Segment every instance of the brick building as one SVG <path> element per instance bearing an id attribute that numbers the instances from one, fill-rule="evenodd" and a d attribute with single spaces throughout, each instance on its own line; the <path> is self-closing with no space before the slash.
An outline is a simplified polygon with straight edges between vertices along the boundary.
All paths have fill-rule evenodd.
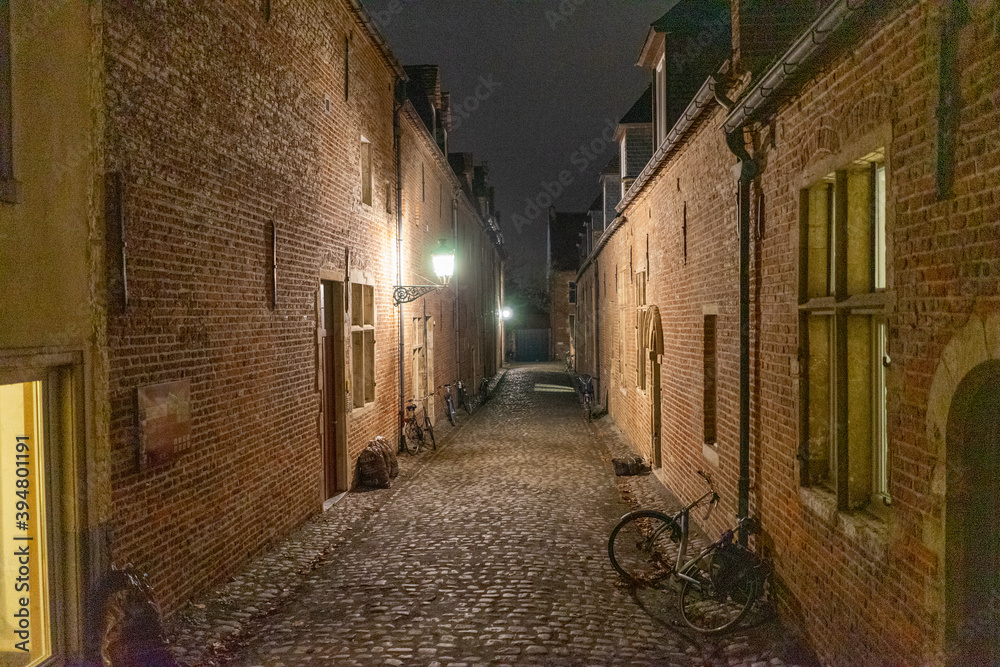
<path id="1" fill-rule="evenodd" d="M 547 277 L 551 338 L 550 358 L 557 361 L 563 361 L 575 355 L 574 344 L 576 289 L 576 276 L 580 263 L 580 246 L 585 243 L 589 218 L 589 213 L 579 213 L 557 212 L 553 207 L 549 212 L 547 236 L 548 253 L 547 264 Z"/>
<path id="2" fill-rule="evenodd" d="M 741 494 L 763 526 L 756 543 L 773 559 L 780 613 L 803 629 L 825 665 L 994 665 L 1000 655 L 996 606 L 1000 533 L 995 526 L 998 468 L 997 431 L 1000 238 L 1000 91 L 995 56 L 1000 50 L 1000 16 L 996 2 L 736 2 L 714 17 L 696 17 L 706 4 L 681 1 L 651 29 L 639 56 L 658 89 L 672 76 L 695 79 L 678 84 L 691 92 L 675 118 L 656 128 L 652 158 L 627 190 L 612 221 L 578 272 L 578 370 L 599 377 L 599 399 L 638 450 L 654 459 L 658 476 L 686 500 L 703 490 L 696 469 L 712 470 L 724 504 L 706 530 L 717 534 L 739 511 Z M 671 54 L 692 54 L 679 69 L 670 69 Z"/>
<path id="3" fill-rule="evenodd" d="M 274 543 L 355 483 L 356 457 L 378 434 L 397 441 L 403 400 L 426 397 L 431 413 L 444 404 L 437 387 L 462 379 L 472 387 L 499 369 L 504 249 L 483 164 L 456 175 L 447 157 L 448 103 L 434 67 L 403 69 L 356 0 L 303 0 L 257 3 L 34 3 L 18 0 L 0 7 L 0 218 L 3 265 L 0 306 L 0 424 L 5 436 L 25 435 L 37 454 L 34 537 L 48 548 L 47 597 L 33 597 L 31 615 L 39 621 L 29 662 L 47 654 L 76 662 L 86 650 L 83 634 L 88 592 L 113 563 L 146 573 L 165 612 L 229 576 L 252 555 Z M 394 303 L 394 286 L 437 284 L 430 258 L 443 239 L 457 254 L 451 286 L 400 307 Z M 13 468 L 3 465 L 2 488 L 15 483 Z M 0 636 L 11 639 L 14 628 L 0 620 Z M 12 610 L 16 600 L 0 597 L 0 606 Z"/>

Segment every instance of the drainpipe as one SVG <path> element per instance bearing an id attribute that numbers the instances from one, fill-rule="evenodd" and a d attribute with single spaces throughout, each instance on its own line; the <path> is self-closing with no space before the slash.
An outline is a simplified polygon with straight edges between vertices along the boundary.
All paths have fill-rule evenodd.
<path id="1" fill-rule="evenodd" d="M 405 91 L 400 91 L 400 86 L 405 86 L 405 82 L 399 81 L 397 86 L 393 117 L 393 132 L 395 147 L 396 186 L 397 248 L 397 270 L 396 285 L 403 285 L 402 252 L 402 232 L 403 224 L 401 204 L 402 200 L 401 190 L 402 186 L 401 153 L 401 132 L 399 116 L 402 106 L 401 99 L 405 99 Z M 399 304 L 398 309 L 398 370 L 399 382 L 398 445 L 399 451 L 403 451 L 403 426 L 405 406 L 404 381 L 404 304 Z"/>
<path id="2" fill-rule="evenodd" d="M 749 515 L 750 401 L 750 322 L 749 273 L 750 251 L 750 186 L 758 171 L 758 166 L 746 149 L 743 125 L 726 134 L 727 145 L 740 161 L 738 165 L 739 169 L 738 192 L 739 221 L 740 343 L 740 411 L 738 515 L 741 519 Z M 746 536 L 742 531 L 739 536 L 741 544 L 746 545 Z"/>
<path id="3" fill-rule="evenodd" d="M 452 288 L 454 296 L 453 327 L 457 380 L 461 380 L 460 330 L 459 315 L 460 310 L 459 287 L 459 276 L 460 272 L 457 270 L 458 256 L 458 236 L 457 232 L 458 218 L 458 203 L 459 191 L 453 195 L 452 204 L 452 222 L 453 246 L 456 256 L 456 268 L 453 279 Z M 457 392 L 453 397 L 457 399 Z"/>

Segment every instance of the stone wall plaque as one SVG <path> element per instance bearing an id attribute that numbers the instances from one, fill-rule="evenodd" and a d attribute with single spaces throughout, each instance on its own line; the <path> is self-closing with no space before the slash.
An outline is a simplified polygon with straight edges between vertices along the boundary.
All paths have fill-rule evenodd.
<path id="1" fill-rule="evenodd" d="M 191 439 L 190 379 L 186 379 L 138 388 L 139 454 L 139 467 L 144 468 L 168 462 L 190 447 Z"/>

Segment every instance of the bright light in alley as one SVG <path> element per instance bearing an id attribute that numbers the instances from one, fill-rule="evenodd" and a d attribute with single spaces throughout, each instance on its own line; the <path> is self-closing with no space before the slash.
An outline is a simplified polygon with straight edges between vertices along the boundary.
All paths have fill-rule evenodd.
<path id="1" fill-rule="evenodd" d="M 536 383 L 534 386 L 534 392 L 551 393 L 575 393 L 575 390 L 571 387 L 560 385 Z"/>
<path id="2" fill-rule="evenodd" d="M 512 316 L 512 311 L 509 307 L 505 307 L 501 309 L 501 315 L 503 319 L 510 319 Z"/>

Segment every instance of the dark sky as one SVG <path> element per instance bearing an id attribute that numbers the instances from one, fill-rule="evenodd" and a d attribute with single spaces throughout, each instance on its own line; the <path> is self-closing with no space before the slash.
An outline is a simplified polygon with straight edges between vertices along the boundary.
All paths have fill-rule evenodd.
<path id="1" fill-rule="evenodd" d="M 492 184 L 496 187 L 501 226 L 512 256 L 510 271 L 540 278 L 544 275 L 546 217 L 543 212 L 532 220 L 528 199 L 546 203 L 546 183 L 556 195 L 554 206 L 562 211 L 585 211 L 598 193 L 597 175 L 613 154 L 610 146 L 599 156 L 579 151 L 582 146 L 603 143 L 600 138 L 609 122 L 617 122 L 648 86 L 647 76 L 635 63 L 650 24 L 675 3 L 667 0 L 362 0 L 403 64 L 439 64 L 445 90 L 452 92 L 453 127 L 449 151 L 472 151 L 478 160 L 487 160 Z M 562 171 L 568 185 L 561 194 L 556 184 Z"/>

